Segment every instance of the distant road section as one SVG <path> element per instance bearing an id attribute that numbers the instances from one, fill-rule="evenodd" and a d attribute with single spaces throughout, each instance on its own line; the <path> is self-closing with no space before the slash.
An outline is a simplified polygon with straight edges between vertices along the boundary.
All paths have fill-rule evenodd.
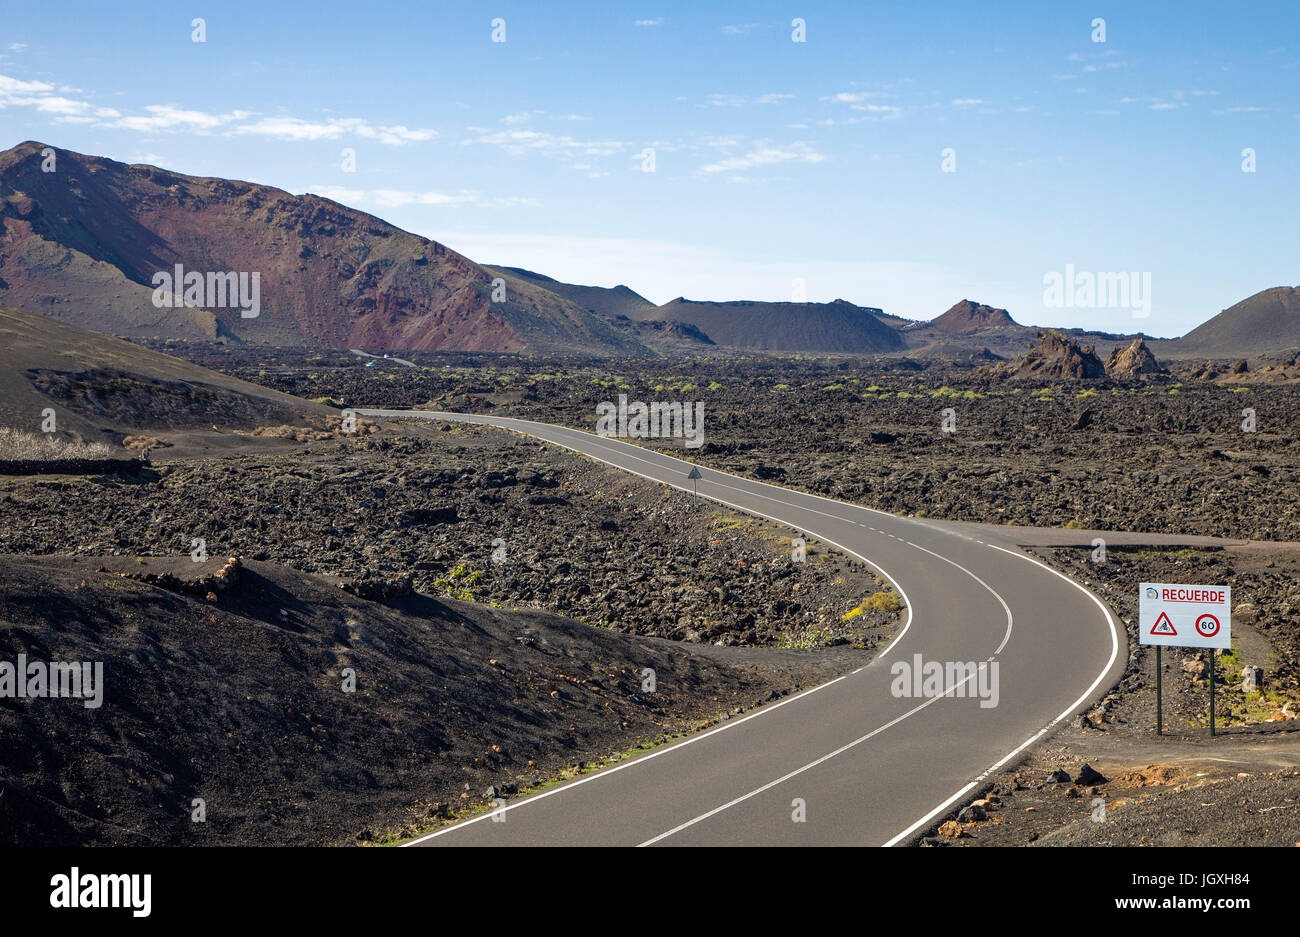
<path id="1" fill-rule="evenodd" d="M 701 468 L 698 496 L 778 522 L 830 544 L 876 569 L 892 583 L 907 607 L 906 624 L 872 664 L 716 728 L 537 794 L 415 840 L 410 845 L 893 845 L 914 839 L 940 816 L 973 794 L 983 776 L 1008 762 L 1108 689 L 1123 671 L 1127 646 L 1120 624 L 1092 593 L 1017 549 L 1007 538 L 898 516 Z M 576 451 L 623 470 L 691 493 L 691 463 L 631 444 L 564 427 L 517 419 L 444 412 L 361 409 L 365 417 L 469 422 L 501 427 Z M 939 682 L 920 679 L 940 666 Z"/>
<path id="2" fill-rule="evenodd" d="M 349 349 L 350 352 L 358 356 L 378 361 L 385 360 L 413 368 L 418 367 L 413 362 L 385 354 L 381 356 L 376 355 L 357 349 Z"/>

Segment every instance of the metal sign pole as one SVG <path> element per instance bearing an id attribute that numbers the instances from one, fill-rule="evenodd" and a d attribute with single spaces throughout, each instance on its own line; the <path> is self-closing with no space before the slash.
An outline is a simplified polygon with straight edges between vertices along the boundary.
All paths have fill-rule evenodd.
<path id="1" fill-rule="evenodd" d="M 1156 665 L 1157 673 L 1156 677 L 1157 699 L 1157 736 L 1162 735 L 1162 666 L 1161 655 L 1162 645 L 1156 645 Z"/>
<path id="2" fill-rule="evenodd" d="M 1209 736 L 1217 736 L 1216 699 L 1217 666 L 1215 658 L 1218 650 L 1230 651 L 1231 645 L 1232 589 L 1225 585 L 1151 583 L 1143 582 L 1138 584 L 1138 639 L 1140 644 L 1156 646 L 1157 735 L 1163 735 L 1163 675 L 1162 646 L 1208 649 L 1211 653 L 1209 667 L 1201 669 L 1210 679 L 1209 695 Z"/>
<path id="3" fill-rule="evenodd" d="M 1210 660 L 1209 674 L 1210 686 L 1209 691 L 1210 711 L 1209 734 L 1214 737 L 1215 733 L 1215 649 L 1211 648 L 1209 652 Z"/>

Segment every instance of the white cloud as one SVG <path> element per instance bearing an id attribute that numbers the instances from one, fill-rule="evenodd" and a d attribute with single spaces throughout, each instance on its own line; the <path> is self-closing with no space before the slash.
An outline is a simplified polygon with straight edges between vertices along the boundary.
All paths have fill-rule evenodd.
<path id="1" fill-rule="evenodd" d="M 872 99 L 893 97 L 891 93 L 878 91 L 855 91 L 853 92 L 841 92 L 821 97 L 819 100 L 838 104 L 847 104 L 851 110 L 859 112 L 860 116 L 844 122 L 850 124 L 859 123 L 865 120 L 888 120 L 902 117 L 903 107 L 896 105 L 865 103 Z M 835 121 L 825 120 L 819 123 L 829 126 Z"/>
<path id="2" fill-rule="evenodd" d="M 333 185 L 315 185 L 307 188 L 304 194 L 313 194 L 345 204 L 358 204 L 368 201 L 367 192 L 363 189 L 357 189 Z"/>
<path id="3" fill-rule="evenodd" d="M 849 123 L 855 123 L 865 119 L 880 120 L 887 120 L 901 117 L 903 111 L 901 107 L 893 105 L 861 104 L 851 105 L 851 110 L 863 113 L 861 117 L 854 119 L 850 119 Z"/>
<path id="4" fill-rule="evenodd" d="M 702 166 L 700 171 L 710 174 L 755 168 L 789 162 L 810 163 L 820 163 L 827 158 L 802 141 L 797 141 L 784 147 L 770 144 L 765 141 L 760 141 L 744 155 L 730 157 Z"/>
<path id="5" fill-rule="evenodd" d="M 510 155 L 523 155 L 531 152 L 553 157 L 574 158 L 581 156 L 607 156 L 617 154 L 630 144 L 614 140 L 580 140 L 570 136 L 529 129 L 518 129 L 490 131 L 484 128 L 469 128 L 474 135 L 462 141 L 463 144 L 475 144 L 498 146 Z"/>
<path id="6" fill-rule="evenodd" d="M 652 27 L 661 25 L 664 21 L 662 17 L 654 19 L 643 19 L 635 21 L 634 25 L 638 27 Z"/>
<path id="7" fill-rule="evenodd" d="M 776 104 L 786 100 L 793 99 L 794 95 L 786 93 L 767 93 L 752 99 L 744 95 L 719 93 L 709 94 L 708 102 L 711 106 L 726 107 L 742 107 L 750 104 L 767 105 Z"/>
<path id="8" fill-rule="evenodd" d="M 820 100 L 838 103 L 854 103 L 863 101 L 869 98 L 889 97 L 885 92 L 842 92 L 822 97 Z"/>
<path id="9" fill-rule="evenodd" d="M 746 23 L 748 24 L 724 25 L 721 29 L 724 34 L 733 35 L 744 35 L 761 25 L 757 23 Z"/>
<path id="10" fill-rule="evenodd" d="M 719 149 L 733 148 L 743 144 L 744 138 L 739 135 L 732 134 L 724 136 L 712 135 L 705 135 L 700 141 L 701 145 L 712 148 Z"/>
<path id="11" fill-rule="evenodd" d="M 351 136 L 390 145 L 427 141 L 437 135 L 432 129 L 413 129 L 400 124 L 379 124 L 360 118 L 330 118 L 319 122 L 291 116 L 260 117 L 253 111 L 235 110 L 225 113 L 214 113 L 167 104 L 148 105 L 137 113 L 124 113 L 116 108 L 98 107 L 87 101 L 52 93 L 55 86 L 39 81 L 25 81 L 0 74 L 0 107 L 30 107 L 41 113 L 52 115 L 56 123 L 97 123 L 105 128 L 145 133 L 184 132 L 203 134 L 253 135 L 288 141 L 313 141 Z"/>
<path id="12" fill-rule="evenodd" d="M 307 188 L 307 192 L 345 204 L 356 206 L 367 206 L 388 209 L 414 206 L 437 207 L 454 207 L 470 205 L 479 207 L 504 208 L 523 206 L 534 207 L 541 203 L 536 199 L 517 196 L 487 196 L 475 190 L 463 189 L 457 192 L 415 191 L 383 188 L 370 190 L 332 185 L 317 185 Z"/>
<path id="13" fill-rule="evenodd" d="M 106 125 L 111 128 L 150 132 L 178 129 L 194 131 L 211 131 L 229 123 L 249 116 L 248 112 L 233 112 L 221 115 L 167 105 L 151 105 L 145 107 L 146 115 L 129 115 L 116 118 Z"/>
<path id="14" fill-rule="evenodd" d="M 6 95 L 17 94 L 35 94 L 53 91 L 53 86 L 42 82 L 34 81 L 23 81 L 4 75 L 0 75 L 0 102 Z"/>
<path id="15" fill-rule="evenodd" d="M 410 129 L 403 125 L 377 125 L 360 118 L 333 118 L 323 121 L 309 121 L 294 117 L 268 117 L 231 128 L 231 133 L 237 135 L 254 135 L 289 141 L 333 140 L 348 136 L 371 140 L 387 145 L 400 145 L 412 142 L 424 142 L 436 136 L 436 132 L 428 129 Z"/>

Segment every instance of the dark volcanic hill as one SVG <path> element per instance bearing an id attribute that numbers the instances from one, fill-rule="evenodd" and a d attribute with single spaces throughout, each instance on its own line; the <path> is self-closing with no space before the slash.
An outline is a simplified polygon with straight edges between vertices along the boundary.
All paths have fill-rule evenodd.
<path id="1" fill-rule="evenodd" d="M 487 266 L 488 270 L 498 275 L 516 277 L 569 300 L 609 323 L 627 336 L 663 355 L 707 353 L 717 346 L 698 326 L 657 316 L 658 307 L 625 285 L 609 288 L 565 283 L 535 272 L 513 267 Z"/>
<path id="2" fill-rule="evenodd" d="M 875 317 L 878 310 L 838 300 L 828 303 L 782 303 L 749 301 L 723 302 L 694 301 L 679 298 L 641 314 L 637 317 L 688 323 L 700 329 L 717 345 L 740 349 L 855 354 L 877 354 L 901 350 L 906 345 L 898 332 Z"/>
<path id="3" fill-rule="evenodd" d="M 497 275 L 516 277 L 569 300 L 603 318 L 612 319 L 621 315 L 630 318 L 654 318 L 655 304 L 624 285 L 609 288 L 565 283 L 541 274 L 521 268 L 490 265 L 484 265 L 486 269 Z"/>
<path id="4" fill-rule="evenodd" d="M 337 411 L 258 385 L 252 384 L 137 345 L 36 314 L 0 306 L 0 426 L 32 434 L 41 429 L 43 409 L 54 409 L 58 436 L 89 441 L 117 442 L 128 433 L 213 427 L 248 429 L 261 425 L 319 423 Z"/>
<path id="5" fill-rule="evenodd" d="M 291 845 L 363 843 L 483 803 L 487 785 L 526 784 L 556 777 L 572 762 L 655 740 L 737 705 L 749 705 L 790 685 L 778 671 L 758 672 L 744 660 L 659 639 L 625 634 L 530 609 L 514 611 L 416 594 L 381 602 L 363 600 L 337 587 L 335 579 L 309 575 L 272 562 L 244 562 L 233 585 L 207 600 L 189 584 L 224 564 L 224 555 L 196 568 L 188 556 L 0 556 L 0 659 L 97 661 L 102 667 L 102 695 L 94 709 L 77 700 L 5 700 L 0 717 L 0 841 L 12 845 Z M 641 666 L 653 667 L 662 686 L 650 701 L 638 699 Z M 206 800 L 207 821 L 191 823 L 192 799 Z M 350 668 L 358 680 L 355 695 L 340 691 Z"/>
<path id="6" fill-rule="evenodd" d="M 1017 327 L 1018 325 L 1005 309 L 996 308 L 964 299 L 933 320 L 928 325 L 944 333 L 959 333 L 970 332 L 983 328 Z"/>
<path id="7" fill-rule="evenodd" d="M 1300 287 L 1279 286 L 1259 292 L 1225 310 L 1179 339 L 1161 343 L 1160 353 L 1165 357 L 1237 358 L 1279 351 L 1300 346 Z"/>
<path id="8" fill-rule="evenodd" d="M 197 177 L 55 149 L 55 172 L 42 172 L 44 144 L 28 142 L 0 154 L 0 301 L 91 329 L 132 337 L 207 339 L 228 338 L 279 345 L 380 350 L 461 350 L 645 354 L 648 349 L 575 303 L 513 275 L 493 273 L 444 246 L 327 199 L 244 182 Z M 188 272 L 260 274 L 260 315 L 245 318 L 238 307 L 207 294 L 187 307 L 154 306 L 154 276 L 179 264 Z M 493 279 L 505 280 L 505 299 L 493 302 Z"/>

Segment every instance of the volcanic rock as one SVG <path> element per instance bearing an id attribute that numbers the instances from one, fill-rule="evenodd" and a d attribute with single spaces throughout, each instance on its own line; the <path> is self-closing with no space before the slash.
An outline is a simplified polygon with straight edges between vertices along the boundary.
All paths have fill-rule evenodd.
<path id="1" fill-rule="evenodd" d="M 1124 350 L 1116 348 L 1112 351 L 1105 364 L 1105 374 L 1112 379 L 1128 381 L 1145 379 L 1158 374 L 1169 373 L 1159 363 L 1146 345 L 1143 339 L 1139 336 Z"/>
<path id="2" fill-rule="evenodd" d="M 995 367 L 992 373 L 997 376 L 1013 379 L 1098 379 L 1106 377 L 1106 369 L 1096 354 L 1092 345 L 1080 345 L 1054 330 L 1038 333 L 1039 345 L 1033 346 L 1023 355 L 1009 362 Z"/>

